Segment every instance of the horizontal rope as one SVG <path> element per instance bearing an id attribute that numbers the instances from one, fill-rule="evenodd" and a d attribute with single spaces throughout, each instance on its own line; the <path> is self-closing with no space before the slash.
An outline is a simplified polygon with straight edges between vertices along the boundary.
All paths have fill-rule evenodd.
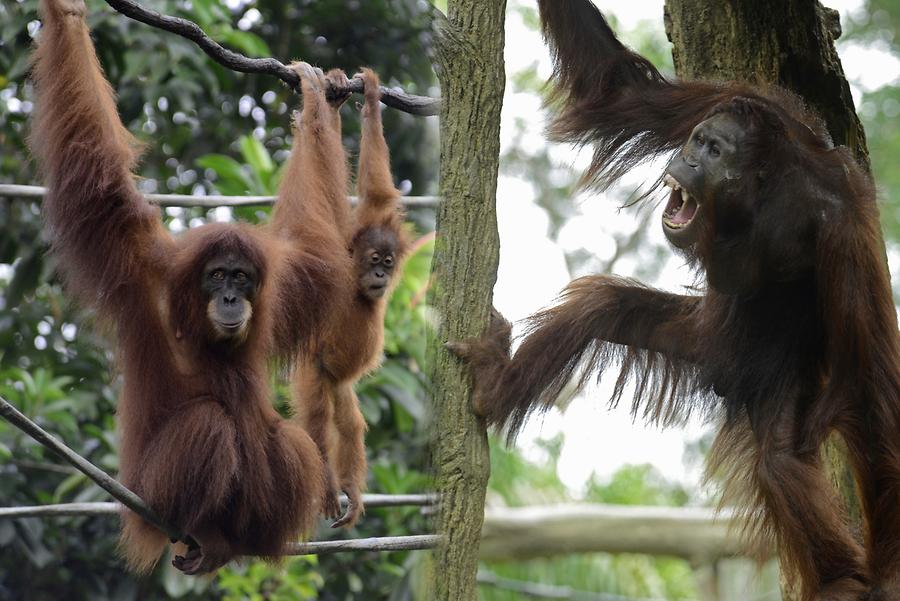
<path id="1" fill-rule="evenodd" d="M 325 555 L 343 552 L 356 551 L 373 551 L 382 552 L 423 550 L 432 549 L 439 546 L 442 536 L 430 534 L 428 535 L 417 535 L 386 537 L 378 537 L 302 543 L 290 543 L 285 550 L 285 555 Z"/>
<path id="2" fill-rule="evenodd" d="M 276 201 L 277 196 L 233 196 L 211 195 L 202 196 L 169 194 L 143 194 L 148 201 L 161 207 L 196 207 L 205 208 L 271 205 Z M 46 193 L 46 188 L 38 186 L 10 184 L 0 184 L 0 197 L 27 198 L 42 198 Z M 435 208 L 439 201 L 439 197 L 433 196 L 406 196 L 401 198 L 401 204 L 408 208 Z M 356 204 L 359 199 L 355 196 L 349 196 L 351 204 Z"/>
<path id="3" fill-rule="evenodd" d="M 285 555 L 330 554 L 348 551 L 376 551 L 383 552 L 432 549 L 439 543 L 439 535 L 411 535 L 410 536 L 380 537 L 299 543 L 291 543 L 286 550 Z M 70 517 L 109 516 L 118 515 L 123 507 L 119 502 L 92 502 L 90 503 L 74 503 L 0 508 L 0 519 L 48 517 Z M 436 495 L 391 495 L 369 494 L 362 497 L 367 508 L 410 506 L 424 506 L 433 505 Z M 341 502 L 346 504 L 346 497 L 342 496 Z"/>
<path id="4" fill-rule="evenodd" d="M 298 543 L 292 543 L 285 549 L 285 555 L 321 555 L 355 551 L 374 551 L 379 552 L 424 550 L 436 547 L 440 541 L 439 535 L 408 535 L 410 536 L 379 537 Z M 86 516 L 107 516 L 118 515 L 123 507 L 120 503 L 110 502 L 93 502 L 0 508 L 0 519 L 47 517 Z M 434 503 L 436 495 L 386 495 L 373 494 L 362 496 L 367 509 L 382 507 L 413 506 L 427 506 Z M 346 497 L 342 497 L 342 503 L 346 503 Z"/>
<path id="5" fill-rule="evenodd" d="M 96 516 L 117 515 L 123 508 L 122 504 L 115 502 L 84 502 L 78 503 L 49 504 L 45 505 L 0 507 L 0 519 L 43 517 L 89 516 Z M 367 509 L 403 507 L 427 507 L 436 504 L 438 495 L 430 494 L 414 494 L 398 495 L 376 494 L 363 494 L 363 503 Z M 346 506 L 348 502 L 346 495 L 340 495 L 341 506 Z"/>

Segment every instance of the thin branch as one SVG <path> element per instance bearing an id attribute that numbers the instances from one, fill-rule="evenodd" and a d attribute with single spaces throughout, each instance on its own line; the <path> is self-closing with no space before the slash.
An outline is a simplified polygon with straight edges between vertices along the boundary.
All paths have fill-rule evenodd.
<path id="1" fill-rule="evenodd" d="M 75 517 L 88 516 L 86 517 L 117 515 L 122 511 L 122 504 L 115 502 L 85 502 L 81 503 L 50 504 L 34 506 L 0 507 L 0 519 L 9 519 L 45 517 Z"/>
<path id="2" fill-rule="evenodd" d="M 656 217 L 651 211 L 644 211 L 640 217 L 638 225 L 631 234 L 626 236 L 618 235 L 614 236 L 615 240 L 615 250 L 612 257 L 610 257 L 598 271 L 600 273 L 612 273 L 616 263 L 624 256 L 629 254 L 641 245 L 650 230 L 650 221 Z"/>
<path id="3" fill-rule="evenodd" d="M 111 495 L 146 521 L 165 533 L 170 539 L 183 541 L 189 544 L 197 544 L 178 529 L 162 522 L 158 516 L 133 492 L 69 448 L 28 418 L 2 397 L 0 397 L 0 416 L 64 459 L 90 478 Z"/>
<path id="4" fill-rule="evenodd" d="M 77 503 L 53 504 L 30 506 L 0 507 L 0 519 L 6 519 L 32 517 L 96 516 L 112 515 L 117 514 L 122 510 L 122 504 L 114 502 L 83 502 Z M 382 494 L 363 494 L 363 502 L 366 509 L 387 508 L 408 506 L 413 507 L 430 507 L 437 503 L 437 495 L 431 494 L 388 495 Z M 346 495 L 340 495 L 341 506 L 346 506 L 348 502 Z"/>
<path id="5" fill-rule="evenodd" d="M 212 59 L 228 68 L 239 72 L 271 74 L 277 77 L 299 93 L 299 77 L 295 72 L 274 58 L 250 58 L 225 48 L 209 37 L 199 25 L 186 19 L 162 14 L 145 8 L 132 0 L 105 0 L 111 7 L 125 16 L 146 24 L 184 37 L 194 42 Z M 418 116 L 428 116 L 437 115 L 440 109 L 440 99 L 423 96 L 409 95 L 402 91 L 390 88 L 382 87 L 382 102 L 389 107 Z M 350 92 L 363 93 L 363 83 L 361 79 L 350 79 Z"/>
<path id="6" fill-rule="evenodd" d="M 426 494 L 403 494 L 399 495 L 379 494 L 370 493 L 368 494 L 362 494 L 363 502 L 367 509 L 372 508 L 387 508 L 408 506 L 423 507 L 430 507 L 438 504 L 438 495 L 434 493 Z M 342 505 L 346 505 L 349 499 L 344 495 L 340 495 L 340 501 Z"/>
<path id="7" fill-rule="evenodd" d="M 277 196 L 225 196 L 217 195 L 201 196 L 166 194 L 144 194 L 147 200 L 161 207 L 198 207 L 205 208 L 271 205 L 275 203 Z M 46 188 L 38 186 L 6 184 L 0 184 L 0 197 L 29 198 L 42 198 L 46 193 Z M 439 201 L 439 197 L 431 196 L 409 196 L 401 198 L 401 204 L 408 208 L 435 208 Z M 358 201 L 357 196 L 350 196 L 350 202 L 355 205 Z"/>
<path id="8" fill-rule="evenodd" d="M 438 535 L 412 535 L 408 536 L 382 537 L 313 542 L 309 543 L 290 543 L 285 550 L 285 555 L 305 555 L 312 554 L 323 555 L 349 551 L 377 551 L 381 552 L 423 550 L 436 548 L 440 544 L 442 536 Z"/>

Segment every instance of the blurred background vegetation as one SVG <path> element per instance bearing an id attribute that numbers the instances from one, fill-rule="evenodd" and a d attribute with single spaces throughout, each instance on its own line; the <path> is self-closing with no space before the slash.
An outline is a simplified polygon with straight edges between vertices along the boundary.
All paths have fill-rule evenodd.
<path id="1" fill-rule="evenodd" d="M 290 114 L 299 100 L 273 77 L 237 74 L 210 61 L 192 42 L 125 18 L 98 0 L 88 0 L 89 21 L 102 63 L 118 95 L 123 122 L 147 145 L 139 185 L 146 192 L 194 194 L 273 194 L 290 145 Z M 182 577 L 162 563 L 153 576 L 140 581 L 126 573 L 116 552 L 117 520 L 106 518 L 0 520 L 0 600 L 263 599 L 407 599 L 416 553 L 357 553 L 287 559 L 282 567 L 255 562 L 222 570 L 214 580 Z M 90 328 L 90 317 L 69 303 L 58 284 L 41 232 L 38 203 L 0 197 L 0 394 L 81 454 L 113 474 L 117 468 L 114 413 L 118 381 L 114 379 L 109 345 Z M 341 67 L 351 74 L 364 65 L 379 71 L 385 86 L 400 86 L 410 93 L 438 95 L 430 58 L 431 38 L 427 4 L 417 0 L 146 0 L 147 8 L 195 20 L 216 40 L 247 55 L 291 60 L 299 58 L 326 68 Z M 424 425 L 427 384 L 421 369 L 429 317 L 423 299 L 429 276 L 434 216 L 428 210 L 411 213 L 418 241 L 388 310 L 385 366 L 358 387 L 369 430 L 370 491 L 395 495 L 429 490 Z M 29 55 L 38 27 L 37 0 L 5 0 L 0 6 L 0 183 L 37 184 L 40 180 L 25 145 L 33 98 L 27 78 Z M 0 506 L 109 500 L 102 490 L 7 424 L 0 422 Z M 405 194 L 426 195 L 436 193 L 437 122 L 387 109 L 383 115 L 396 183 Z M 324 521 L 318 538 L 383 536 L 425 533 L 430 525 L 417 508 L 372 509 L 352 532 L 333 532 Z M 173 232 L 213 220 L 265 221 L 268 208 L 226 210 L 168 209 L 164 215 Z M 358 146 L 358 115 L 352 99 L 343 112 L 345 139 L 352 161 Z M 287 389 L 276 381 L 277 403 L 283 408 Z"/>

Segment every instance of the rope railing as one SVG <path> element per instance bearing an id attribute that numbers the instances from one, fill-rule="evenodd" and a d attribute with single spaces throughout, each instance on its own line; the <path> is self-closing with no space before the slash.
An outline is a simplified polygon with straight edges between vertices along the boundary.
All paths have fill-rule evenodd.
<path id="1" fill-rule="evenodd" d="M 47 517 L 65 517 L 118 515 L 123 509 L 123 504 L 116 502 L 83 502 L 25 506 L 18 506 L 0 507 L 0 519 Z M 366 509 L 405 507 L 420 507 L 425 508 L 434 506 L 437 502 L 437 495 L 431 494 L 402 494 L 398 495 L 378 494 L 363 494 L 362 499 Z M 348 501 L 347 495 L 340 495 L 340 502 L 343 507 L 347 507 Z"/>
<path id="2" fill-rule="evenodd" d="M 260 195 L 256 196 L 192 195 L 166 194 L 144 194 L 145 198 L 150 202 L 164 208 L 169 207 L 192 207 L 209 208 L 271 205 L 276 201 L 277 196 Z M 45 187 L 29 185 L 9 184 L 0 184 L 0 197 L 23 198 L 43 198 L 47 191 Z M 401 204 L 407 208 L 436 208 L 440 197 L 432 196 L 407 196 L 401 198 Z M 357 196 L 349 196 L 351 203 L 355 205 L 358 201 Z"/>
<path id="3" fill-rule="evenodd" d="M 367 551 L 387 552 L 424 550 L 436 548 L 441 542 L 441 536 L 432 534 L 387 537 L 379 537 L 298 543 L 290 543 L 285 550 L 285 555 L 324 555 L 352 551 L 360 552 Z"/>
<path id="4" fill-rule="evenodd" d="M 284 555 L 324 555 L 342 552 L 386 552 L 426 550 L 435 548 L 441 540 L 439 535 L 414 535 L 290 543 L 284 551 Z M 115 502 L 88 502 L 43 505 L 37 506 L 0 507 L 0 519 L 117 516 L 123 509 L 123 504 Z M 365 494 L 362 498 L 367 509 L 390 507 L 413 506 L 428 507 L 436 502 L 436 495 L 397 495 Z M 346 505 L 347 497 L 341 496 L 342 505 Z"/>

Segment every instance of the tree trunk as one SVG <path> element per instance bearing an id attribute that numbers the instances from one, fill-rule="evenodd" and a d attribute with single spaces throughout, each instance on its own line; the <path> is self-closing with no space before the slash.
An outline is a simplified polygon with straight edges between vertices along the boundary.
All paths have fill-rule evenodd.
<path id="1" fill-rule="evenodd" d="M 673 45 L 673 56 L 677 74 L 683 79 L 695 79 L 773 83 L 796 92 L 824 119 L 835 144 L 849 146 L 862 164 L 868 165 L 868 154 L 862 125 L 857 117 L 848 85 L 833 43 L 842 34 L 838 12 L 808 0 L 665 0 L 665 25 L 667 34 Z"/>
<path id="2" fill-rule="evenodd" d="M 773 83 L 798 93 L 824 120 L 835 144 L 847 146 L 867 170 L 869 163 L 864 131 L 856 114 L 849 88 L 833 43 L 841 34 L 838 12 L 809 0 L 665 0 L 665 25 L 668 38 L 673 44 L 673 55 L 676 71 L 680 78 L 731 81 L 745 81 L 762 84 Z M 859 505 L 853 475 L 844 458 L 843 446 L 838 439 L 827 444 L 825 459 L 850 516 L 859 522 Z M 797 598 L 796 593 L 786 589 L 783 596 L 787 600 Z"/>
<path id="3" fill-rule="evenodd" d="M 433 461 L 441 499 L 437 527 L 445 541 L 435 554 L 434 600 L 439 601 L 474 601 L 477 597 L 476 574 L 486 486 L 490 471 L 488 445 L 484 424 L 471 413 L 471 378 L 463 365 L 443 349 L 443 342 L 479 336 L 487 323 L 500 253 L 495 204 L 500 144 L 500 116 L 505 83 L 503 55 L 505 0 L 448 0 L 448 17 L 438 25 L 437 55 L 442 93 L 440 173 L 441 202 L 437 217 L 437 243 L 433 264 L 433 288 L 429 300 L 439 320 L 436 336 L 430 343 L 428 363 L 433 389 Z"/>

